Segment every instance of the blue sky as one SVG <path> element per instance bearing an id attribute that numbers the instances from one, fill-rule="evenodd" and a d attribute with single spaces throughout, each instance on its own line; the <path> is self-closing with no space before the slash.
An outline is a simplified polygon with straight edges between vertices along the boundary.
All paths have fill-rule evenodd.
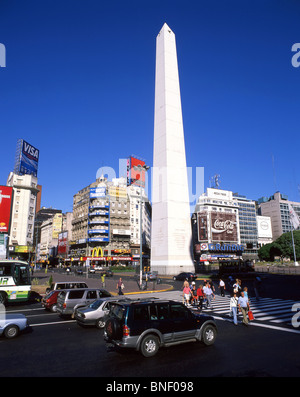
<path id="1" fill-rule="evenodd" d="M 6 184 L 8 174 L 13 169 L 17 138 L 24 139 L 40 150 L 38 179 L 43 188 L 42 205 L 72 211 L 73 194 L 95 180 L 97 170 L 103 166 L 115 168 L 118 177 L 119 160 L 133 154 L 143 158 L 151 167 L 153 151 L 155 62 L 155 39 L 165 21 L 176 35 L 187 160 L 189 168 L 204 167 L 205 189 L 214 174 L 220 174 L 220 187 L 238 192 L 252 199 L 271 195 L 278 190 L 288 195 L 291 200 L 300 201 L 299 122 L 300 94 L 300 69 L 292 66 L 292 44 L 300 42 L 300 2 L 295 0 L 210 1 L 146 0 L 142 1 L 56 0 L 0 0 L 0 42 L 6 46 L 6 68 L 0 68 L 0 123 L 1 139 L 0 184 Z"/>

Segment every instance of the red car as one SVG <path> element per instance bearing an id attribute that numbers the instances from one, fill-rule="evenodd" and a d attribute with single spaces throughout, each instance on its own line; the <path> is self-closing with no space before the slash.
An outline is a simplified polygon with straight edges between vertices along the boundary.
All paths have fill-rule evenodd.
<path id="1" fill-rule="evenodd" d="M 49 310 L 54 313 L 56 312 L 57 300 L 58 294 L 62 291 L 60 290 L 53 290 L 43 297 L 43 298 L 41 302 L 43 307 L 47 310 Z"/>

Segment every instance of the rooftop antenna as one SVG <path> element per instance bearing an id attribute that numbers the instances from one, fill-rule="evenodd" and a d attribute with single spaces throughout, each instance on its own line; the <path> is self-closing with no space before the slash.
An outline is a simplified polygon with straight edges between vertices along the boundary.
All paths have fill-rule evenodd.
<path id="1" fill-rule="evenodd" d="M 217 174 L 212 177 L 211 178 L 210 184 L 212 188 L 217 188 L 218 190 L 220 183 L 219 184 L 220 177 L 220 176 L 221 175 Z"/>
<path id="2" fill-rule="evenodd" d="M 275 192 L 277 192 L 277 183 L 276 178 L 275 167 L 275 163 L 274 156 L 272 153 L 272 162 L 273 174 L 273 178 L 274 182 Z"/>

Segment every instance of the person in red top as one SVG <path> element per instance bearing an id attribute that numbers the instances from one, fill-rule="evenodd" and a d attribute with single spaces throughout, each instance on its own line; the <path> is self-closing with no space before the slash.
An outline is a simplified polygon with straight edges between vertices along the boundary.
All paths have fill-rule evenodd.
<path id="1" fill-rule="evenodd" d="M 198 309 L 201 310 L 202 310 L 203 301 L 205 296 L 203 289 L 203 285 L 199 285 L 198 289 L 197 290 L 198 306 L 199 304 Z"/>

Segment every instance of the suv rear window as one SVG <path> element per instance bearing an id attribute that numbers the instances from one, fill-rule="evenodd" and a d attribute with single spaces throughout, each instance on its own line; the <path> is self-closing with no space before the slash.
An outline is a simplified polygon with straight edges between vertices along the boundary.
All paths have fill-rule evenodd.
<path id="1" fill-rule="evenodd" d="M 78 299 L 82 298 L 85 291 L 76 290 L 76 289 L 74 290 L 69 292 L 69 299 Z"/>
<path id="2" fill-rule="evenodd" d="M 110 309 L 110 314 L 111 314 L 121 320 L 124 318 L 125 314 L 125 307 L 121 305 L 115 304 L 112 303 Z"/>

